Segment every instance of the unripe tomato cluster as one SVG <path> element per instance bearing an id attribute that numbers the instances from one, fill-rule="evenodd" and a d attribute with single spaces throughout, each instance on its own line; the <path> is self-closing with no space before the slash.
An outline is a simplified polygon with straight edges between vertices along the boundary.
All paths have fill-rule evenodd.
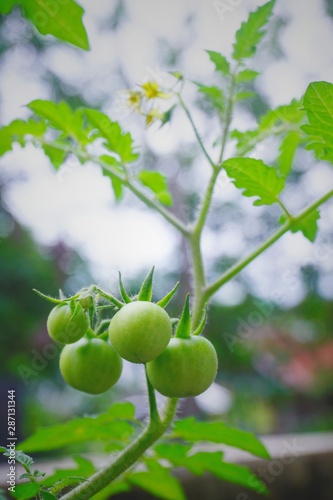
<path id="1" fill-rule="evenodd" d="M 197 335 L 190 335 L 179 338 L 172 335 L 172 325 L 170 317 L 160 305 L 145 300 L 138 300 L 124 304 L 110 321 L 107 340 L 96 336 L 86 335 L 89 329 L 89 323 L 86 311 L 82 304 L 77 313 L 73 312 L 73 308 L 67 302 L 54 307 L 47 320 L 48 332 L 53 339 L 66 344 L 60 355 L 60 371 L 65 381 L 75 389 L 92 394 L 103 393 L 117 383 L 122 371 L 122 359 L 135 363 L 146 364 L 147 374 L 152 386 L 164 396 L 175 398 L 195 396 L 205 391 L 214 381 L 217 370 L 217 357 L 214 347 L 207 339 Z"/>

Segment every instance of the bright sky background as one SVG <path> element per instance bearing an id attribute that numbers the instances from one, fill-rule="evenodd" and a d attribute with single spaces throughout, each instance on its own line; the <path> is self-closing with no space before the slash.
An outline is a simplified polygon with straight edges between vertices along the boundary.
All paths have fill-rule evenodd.
<path id="1" fill-rule="evenodd" d="M 212 66 L 202 49 L 210 49 L 229 54 L 236 30 L 249 12 L 264 2 L 240 0 L 221 20 L 210 0 L 165 1 L 147 0 L 127 1 L 128 20 L 116 33 L 100 30 L 100 24 L 112 11 L 117 2 L 106 0 L 83 0 L 81 4 L 86 8 L 85 20 L 92 48 L 91 52 L 85 53 L 60 44 L 50 48 L 42 61 L 38 63 L 34 54 L 23 45 L 24 25 L 11 24 L 5 35 L 11 40 L 17 39 L 22 42 L 6 56 L 1 68 L 0 95 L 0 120 L 4 124 L 18 117 L 29 116 L 24 105 L 35 98 L 51 98 L 51 89 L 41 79 L 43 68 L 51 68 L 74 93 L 78 87 L 93 105 L 99 95 L 110 95 L 105 111 L 121 120 L 125 128 L 132 130 L 139 143 L 142 133 L 129 115 L 120 106 L 113 90 L 120 90 L 114 75 L 118 62 L 122 60 L 130 86 L 141 83 L 157 71 L 162 79 L 164 69 L 159 66 L 156 47 L 156 37 L 166 38 L 172 45 L 185 47 L 181 70 L 192 79 L 211 77 Z M 135 275 L 138 270 L 148 270 L 154 263 L 161 272 L 178 268 L 181 256 L 174 254 L 180 238 L 160 217 L 129 197 L 124 205 L 116 206 L 107 180 L 93 164 L 81 169 L 73 160 L 56 176 L 45 156 L 31 146 L 23 150 L 18 147 L 0 160 L 0 169 L 9 176 L 21 173 L 24 178 L 11 184 L 6 193 L 5 200 L 9 208 L 22 223 L 31 229 L 38 241 L 47 245 L 62 239 L 75 248 L 88 260 L 96 280 L 107 282 L 114 279 L 119 269 L 126 276 Z M 256 60 L 256 67 L 264 72 L 256 84 L 272 106 L 283 104 L 303 94 L 309 82 L 316 80 L 333 81 L 333 21 L 325 13 L 323 0 L 278 0 L 274 11 L 285 18 L 288 23 L 281 29 L 279 41 L 284 57 L 269 62 Z M 312 261 L 319 262 L 326 273 L 319 286 L 324 296 L 333 297 L 331 277 L 333 259 L 327 248 L 322 246 L 321 235 L 315 247 L 298 234 L 285 236 L 269 253 L 252 264 L 247 272 L 256 292 L 270 299 L 273 284 L 283 295 L 282 305 L 292 305 L 302 297 L 303 291 L 298 279 L 299 267 Z M 181 116 L 178 122 L 161 130 L 151 126 L 146 139 L 157 154 L 167 155 L 193 140 L 192 132 Z M 231 255 L 246 252 L 242 228 L 231 225 L 223 238 L 207 230 L 204 241 L 206 256 L 216 257 L 217 251 Z M 293 193 L 291 203 L 298 209 L 305 193 L 311 200 L 324 193 L 333 182 L 333 168 L 315 164 L 306 175 L 302 185 L 303 193 Z M 236 283 L 229 283 L 216 297 L 225 303 L 235 303 L 242 299 L 243 289 Z M 333 219 L 333 206 L 324 207 L 320 235 L 328 230 Z M 237 191 L 228 184 L 224 189 L 217 189 L 217 195 L 223 195 L 226 201 L 236 199 Z M 244 127 L 254 122 L 244 111 L 236 116 L 237 125 Z M 199 126 L 206 126 L 199 112 L 194 114 Z M 257 224 L 252 209 L 250 215 L 253 232 Z M 184 22 L 193 15 L 195 19 L 189 27 L 184 27 Z M 252 202 L 245 199 L 244 204 L 250 208 Z M 259 151 L 269 157 L 269 144 L 266 151 Z M 202 186 L 202 179 L 199 175 L 197 185 Z"/>

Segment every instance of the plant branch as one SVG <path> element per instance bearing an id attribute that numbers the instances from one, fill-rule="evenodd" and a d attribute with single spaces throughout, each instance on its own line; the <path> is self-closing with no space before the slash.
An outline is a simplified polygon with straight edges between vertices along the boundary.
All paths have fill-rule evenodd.
<path id="1" fill-rule="evenodd" d="M 224 126 L 223 135 L 220 153 L 217 165 L 221 165 L 224 155 L 225 149 L 227 142 L 231 123 L 232 119 L 234 103 L 234 94 L 236 86 L 236 78 L 235 76 L 238 69 L 238 64 L 231 76 L 231 82 L 229 90 L 229 95 L 226 109 Z"/>
<path id="2" fill-rule="evenodd" d="M 114 459 L 112 463 L 103 468 L 90 477 L 88 481 L 82 483 L 62 497 L 62 500 L 87 500 L 110 484 L 114 480 L 126 471 L 138 461 L 149 447 L 153 445 L 166 431 L 169 427 L 174 417 L 178 402 L 178 399 L 174 398 L 166 401 L 162 419 L 158 422 L 150 420 L 149 424 L 136 440 L 135 440 Z"/>
<path id="3" fill-rule="evenodd" d="M 148 393 L 150 412 L 150 421 L 153 422 L 157 423 L 157 424 L 161 422 L 156 400 L 156 396 L 155 391 L 148 377 L 146 365 L 145 366 L 145 370 L 147 387 Z"/>
<path id="4" fill-rule="evenodd" d="M 73 154 L 79 158 L 86 161 L 91 161 L 99 165 L 104 170 L 110 173 L 115 178 L 119 180 L 123 184 L 145 204 L 158 212 L 173 226 L 187 238 L 188 233 L 188 229 L 185 224 L 156 200 L 150 197 L 138 186 L 134 185 L 127 175 L 121 173 L 121 172 L 99 158 L 90 154 L 80 149 L 72 148 L 60 144 L 50 143 L 46 141 L 40 140 L 39 142 L 44 145 L 66 152 L 68 154 Z"/>
<path id="5" fill-rule="evenodd" d="M 296 216 L 295 216 L 290 219 L 279 229 L 263 243 L 259 246 L 250 254 L 241 261 L 233 266 L 218 279 L 207 287 L 204 292 L 206 300 L 207 300 L 222 287 L 225 283 L 229 281 L 240 272 L 258 256 L 273 244 L 283 235 L 294 226 L 298 224 L 318 207 L 330 199 L 333 195 L 333 190 L 331 190 Z"/>
<path id="6" fill-rule="evenodd" d="M 293 217 L 290 212 L 289 212 L 287 208 L 281 200 L 281 199 L 277 197 L 277 202 L 288 219 L 293 219 Z"/>
<path id="7" fill-rule="evenodd" d="M 185 104 L 182 98 L 180 93 L 177 93 L 177 94 L 180 104 L 189 120 L 196 137 L 199 144 L 203 153 L 210 164 L 214 169 L 216 166 L 206 149 L 204 145 L 200 135 L 195 124 L 191 114 L 189 110 Z"/>

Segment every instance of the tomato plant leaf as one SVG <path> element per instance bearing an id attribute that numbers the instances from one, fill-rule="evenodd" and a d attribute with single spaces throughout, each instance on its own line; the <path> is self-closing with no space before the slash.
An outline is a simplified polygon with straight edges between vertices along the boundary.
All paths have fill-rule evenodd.
<path id="1" fill-rule="evenodd" d="M 299 130 L 299 126 L 305 116 L 304 110 L 300 109 L 300 101 L 292 100 L 289 104 L 280 106 L 272 110 L 268 111 L 268 113 L 261 117 L 257 128 L 243 132 L 236 130 L 232 131 L 231 137 L 236 139 L 237 143 L 237 149 L 244 154 L 252 150 L 260 142 L 271 136 L 280 136 L 295 130 L 295 129 Z"/>
<path id="2" fill-rule="evenodd" d="M 44 152 L 51 162 L 55 170 L 58 170 L 60 167 L 64 162 L 67 155 L 67 152 L 64 150 L 56 146 L 58 145 L 63 146 L 61 145 L 63 144 L 56 141 L 52 144 L 43 144 L 42 147 L 44 151 Z"/>
<path id="3" fill-rule="evenodd" d="M 17 3 L 17 0 L 2 0 L 2 1 L 0 5 L 0 14 L 8 14 Z"/>
<path id="4" fill-rule="evenodd" d="M 285 177 L 287 177 L 291 170 L 296 151 L 302 140 L 301 135 L 298 131 L 291 131 L 285 136 L 280 145 L 279 151 L 280 153 L 278 159 L 278 165 L 280 173 Z"/>
<path id="5" fill-rule="evenodd" d="M 228 61 L 225 56 L 224 57 L 221 53 L 215 52 L 217 51 L 206 50 L 207 54 L 208 54 L 210 59 L 215 65 L 215 71 L 220 72 L 224 75 L 229 75 L 230 73 L 230 65 Z"/>
<path id="6" fill-rule="evenodd" d="M 333 84 L 322 81 L 320 82 L 314 82 L 309 85 L 305 93 L 303 100 L 303 105 L 307 115 L 309 123 L 302 127 L 303 131 L 308 135 L 307 145 L 307 149 L 312 149 L 318 159 L 326 160 L 333 163 Z"/>
<path id="7" fill-rule="evenodd" d="M 92 462 L 86 458 L 77 455 L 72 457 L 76 465 L 70 466 L 65 469 L 57 468 L 52 475 L 42 480 L 41 484 L 43 488 L 49 488 L 52 494 L 56 494 L 64 488 L 64 487 L 74 483 L 76 483 L 84 481 L 95 472 L 96 472 L 96 468 Z"/>
<path id="8" fill-rule="evenodd" d="M 244 69 L 237 74 L 235 78 L 236 82 L 239 83 L 250 82 L 254 80 L 260 73 L 254 70 L 248 69 Z"/>
<path id="9" fill-rule="evenodd" d="M 224 422 L 200 422 L 192 417 L 176 421 L 172 435 L 174 437 L 178 437 L 190 442 L 205 441 L 224 444 L 235 447 L 248 452 L 252 454 L 266 459 L 270 457 L 265 447 L 252 433 L 227 426 Z"/>
<path id="10" fill-rule="evenodd" d="M 198 91 L 204 95 L 214 106 L 217 110 L 222 111 L 224 110 L 225 106 L 225 99 L 223 91 L 219 87 L 213 86 L 207 86 L 202 84 L 198 82 L 195 82 L 198 87 Z"/>
<path id="11" fill-rule="evenodd" d="M 118 201 L 122 198 L 123 194 L 123 182 L 119 178 L 119 177 L 115 175 L 117 173 L 124 174 L 124 168 L 119 162 L 116 158 L 108 155 L 103 155 L 99 158 L 114 170 L 115 174 L 113 174 L 111 169 L 103 168 L 103 175 L 110 177 L 112 186 L 116 200 Z"/>
<path id="12" fill-rule="evenodd" d="M 12 496 L 17 499 L 20 500 L 26 500 L 30 499 L 35 498 L 36 495 L 40 488 L 39 484 L 31 482 L 26 483 L 18 484 L 17 484 L 13 493 L 12 491 Z"/>
<path id="13" fill-rule="evenodd" d="M 35 451 L 42 451 L 62 448 L 71 444 L 92 441 L 103 441 L 106 443 L 113 440 L 126 441 L 132 433 L 134 429 L 133 425 L 128 421 L 134 421 L 134 406 L 130 403 L 118 403 L 110 407 L 108 412 L 95 417 L 87 417 L 75 418 L 65 423 L 38 429 L 34 434 L 22 442 L 21 446 L 24 450 Z"/>
<path id="14" fill-rule="evenodd" d="M 196 475 L 203 475 L 206 471 L 221 479 L 245 486 L 252 489 L 263 492 L 267 491 L 265 486 L 247 467 L 229 463 L 223 461 L 223 455 L 222 451 L 209 452 L 205 451 L 193 452 L 190 445 L 185 445 L 179 443 L 159 444 L 153 449 L 159 458 L 167 460 L 175 467 L 185 467 L 191 472 Z"/>
<path id="15" fill-rule="evenodd" d="M 320 212 L 317 210 L 315 210 L 312 212 L 300 222 L 295 225 L 291 226 L 291 232 L 295 233 L 301 231 L 303 234 L 309 241 L 314 242 L 318 231 L 318 221 L 320 218 Z M 280 223 L 283 224 L 286 222 L 286 216 L 282 215 L 279 220 Z"/>
<path id="16" fill-rule="evenodd" d="M 156 196 L 159 201 L 165 205 L 170 206 L 172 205 L 172 199 L 171 194 L 169 191 L 167 181 L 165 176 L 159 172 L 155 172 L 143 170 L 139 173 L 138 178 L 142 184 L 150 189 Z"/>
<path id="17" fill-rule="evenodd" d="M 243 195 L 250 197 L 256 196 L 258 199 L 254 201 L 254 205 L 269 205 L 275 203 L 279 194 L 283 190 L 285 182 L 284 178 L 279 177 L 275 168 L 265 165 L 263 161 L 251 158 L 232 158 L 223 163 L 223 166 L 229 177 L 233 179 L 233 182 L 237 188 L 243 189 Z"/>
<path id="18" fill-rule="evenodd" d="M 139 472 L 129 475 L 127 479 L 130 483 L 147 491 L 151 494 L 158 498 L 161 498 L 167 500 L 185 500 L 186 498 L 179 481 L 166 469 L 161 469 L 157 470 L 152 470 L 144 472 Z"/>
<path id="19" fill-rule="evenodd" d="M 234 48 L 232 56 L 237 61 L 241 61 L 242 59 L 251 57 L 255 53 L 257 44 L 258 44 L 265 33 L 264 27 L 267 24 L 276 0 L 272 0 L 267 3 L 259 7 L 255 12 L 251 12 L 247 21 L 242 23 L 240 28 L 236 33 L 236 40 L 233 47 Z"/>
<path id="20" fill-rule="evenodd" d="M 8 125 L 1 128 L 0 131 L 0 156 L 4 154 L 12 149 L 12 144 L 16 142 L 23 146 L 25 145 L 25 140 L 26 136 L 41 137 L 45 133 L 46 129 L 46 124 L 41 121 L 37 121 L 30 119 L 26 121 L 18 119 L 12 122 Z"/>
<path id="21" fill-rule="evenodd" d="M 87 119 L 91 130 L 95 131 L 95 137 L 103 138 L 105 147 L 112 152 L 117 154 L 122 162 L 127 163 L 132 162 L 137 159 L 138 154 L 134 152 L 133 145 L 133 140 L 129 132 L 124 133 L 121 128 L 118 122 L 111 121 L 109 117 L 103 113 L 97 110 L 86 108 L 84 108 L 83 111 Z"/>
<path id="22" fill-rule="evenodd" d="M 31 457 L 20 450 L 15 450 L 15 460 L 21 464 L 23 466 L 26 471 L 30 473 L 31 467 L 33 466 L 34 462 L 34 461 Z M 3 447 L 0 447 L 0 452 L 3 452 L 4 456 L 9 457 L 10 455 L 10 450 Z"/>
<path id="23" fill-rule="evenodd" d="M 84 9 L 73 0 L 66 0 L 66 2 L 50 2 L 46 0 L 18 0 L 23 12 L 24 16 L 31 21 L 42 35 L 50 34 L 63 41 L 68 42 L 84 50 L 89 50 L 89 43 L 87 33 L 82 21 Z"/>
<path id="24" fill-rule="evenodd" d="M 256 93 L 255 93 L 251 91 L 241 91 L 236 94 L 234 98 L 235 101 L 240 101 L 248 99 L 252 99 L 256 97 Z"/>
<path id="25" fill-rule="evenodd" d="M 65 132 L 70 135 L 72 126 L 71 125 L 73 114 L 71 109 L 66 102 L 55 103 L 55 102 L 47 100 L 42 100 L 38 99 L 29 103 L 27 107 L 32 110 L 35 114 L 44 118 L 49 122 L 51 126 L 57 129 Z"/>

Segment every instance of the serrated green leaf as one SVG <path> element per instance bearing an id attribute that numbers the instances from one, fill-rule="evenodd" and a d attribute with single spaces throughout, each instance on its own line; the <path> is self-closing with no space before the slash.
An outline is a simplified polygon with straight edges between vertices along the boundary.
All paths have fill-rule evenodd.
<path id="1" fill-rule="evenodd" d="M 188 418 L 176 421 L 172 435 L 172 436 L 181 438 L 190 442 L 206 441 L 224 444 L 235 447 L 248 452 L 252 454 L 266 459 L 270 457 L 265 447 L 252 433 L 227 426 L 224 422 L 204 422 L 198 421 L 193 417 Z"/>
<path id="2" fill-rule="evenodd" d="M 217 110 L 222 111 L 225 107 L 225 99 L 223 91 L 219 88 L 215 86 L 207 86 L 197 82 L 195 82 L 198 87 L 198 91 L 204 95 L 214 106 Z"/>
<path id="3" fill-rule="evenodd" d="M 91 129 L 95 131 L 95 137 L 99 137 L 103 138 L 105 147 L 111 151 L 117 154 L 122 162 L 127 163 L 132 162 L 137 159 L 138 155 L 134 152 L 133 145 L 133 140 L 129 132 L 124 133 L 121 128 L 118 122 L 112 122 L 108 116 L 97 110 L 86 108 L 83 111 L 87 119 Z"/>
<path id="4" fill-rule="evenodd" d="M 285 182 L 284 178 L 278 176 L 276 169 L 265 165 L 263 161 L 251 158 L 232 158 L 223 163 L 223 166 L 230 178 L 232 178 L 236 187 L 244 190 L 242 194 L 249 197 L 256 196 L 258 199 L 254 201 L 254 205 L 269 205 L 275 203 L 279 194 L 283 190 Z"/>
<path id="5" fill-rule="evenodd" d="M 12 492 L 12 496 L 17 499 L 20 500 L 26 500 L 35 498 L 35 494 L 36 495 L 40 488 L 39 484 L 30 482 L 28 483 L 17 484 L 15 488 L 15 492 Z"/>
<path id="6" fill-rule="evenodd" d="M 30 470 L 34 463 L 34 461 L 31 457 L 20 450 L 15 450 L 15 460 L 21 464 L 25 469 L 27 471 L 30 473 Z M 5 448 L 1 447 L 1 451 L 3 451 L 3 454 L 8 457 L 10 456 L 10 451 Z"/>
<path id="7" fill-rule="evenodd" d="M 186 498 L 179 481 L 165 469 L 162 470 L 134 473 L 128 476 L 127 480 L 132 484 L 147 491 L 151 494 L 158 498 L 161 498 L 167 500 L 185 500 Z"/>
<path id="8" fill-rule="evenodd" d="M 86 30 L 82 22 L 82 17 L 85 11 L 82 7 L 72 0 L 66 0 L 66 2 L 50 2 L 46 0 L 18 0 L 25 17 L 31 21 L 42 35 L 50 34 L 63 41 L 68 42 L 84 50 L 89 50 L 89 43 Z"/>
<path id="9" fill-rule="evenodd" d="M 303 234 L 309 241 L 314 242 L 318 231 L 318 221 L 320 218 L 320 212 L 317 210 L 315 210 L 312 212 L 300 222 L 292 226 L 290 230 L 294 233 L 301 231 Z M 285 215 L 282 215 L 279 220 L 280 224 L 284 224 L 287 220 Z"/>
<path id="10" fill-rule="evenodd" d="M 206 50 L 207 54 L 208 54 L 210 59 L 215 65 L 215 71 L 221 72 L 221 73 L 225 75 L 229 75 L 230 73 L 230 65 L 228 61 L 225 56 L 222 55 L 222 54 L 215 51 Z"/>
<path id="11" fill-rule="evenodd" d="M 234 44 L 233 57 L 236 61 L 241 61 L 242 59 L 251 57 L 255 52 L 258 44 L 265 33 L 264 27 L 267 24 L 276 0 L 272 0 L 267 3 L 259 7 L 255 12 L 251 12 L 247 21 L 242 23 L 240 28 L 236 33 L 236 40 Z"/>
<path id="12" fill-rule="evenodd" d="M 67 152 L 63 150 L 58 148 L 57 145 L 60 144 L 56 141 L 55 140 L 54 144 L 43 144 L 42 147 L 45 153 L 51 162 L 56 171 L 57 170 L 60 169 L 59 168 L 64 162 L 67 155 Z"/>
<path id="13" fill-rule="evenodd" d="M 153 192 L 154 192 L 158 200 L 162 203 L 166 205 L 171 206 L 172 204 L 172 200 L 171 195 L 168 189 L 167 181 L 165 176 L 159 172 L 142 170 L 139 174 L 138 178 L 143 185 L 147 187 Z"/>
<path id="14" fill-rule="evenodd" d="M 291 170 L 296 151 L 301 141 L 301 134 L 296 131 L 290 131 L 285 137 L 282 141 L 279 149 L 280 153 L 278 159 L 278 165 L 280 173 L 285 177 L 287 177 Z"/>
<path id="15" fill-rule="evenodd" d="M 69 134 L 71 133 L 71 124 L 73 116 L 72 111 L 66 102 L 55 103 L 55 102 L 47 100 L 42 100 L 38 99 L 29 103 L 27 106 L 30 109 L 37 115 L 47 119 L 52 126 L 57 129 L 65 132 Z"/>
<path id="16" fill-rule="evenodd" d="M 153 292 L 153 277 L 155 268 L 154 265 L 144 280 L 140 288 L 138 295 L 137 300 L 142 301 L 151 301 Z"/>
<path id="17" fill-rule="evenodd" d="M 236 94 L 234 98 L 235 101 L 239 101 L 243 100 L 252 99 L 256 97 L 256 95 L 254 92 L 250 91 L 241 91 Z"/>
<path id="18" fill-rule="evenodd" d="M 50 489 L 50 492 L 55 495 L 59 492 L 65 487 L 69 485 L 84 481 L 96 472 L 96 468 L 92 462 L 84 457 L 78 456 L 74 456 L 73 458 L 77 466 L 68 467 L 65 469 L 55 469 L 53 474 L 42 481 L 42 487 Z"/>
<path id="19" fill-rule="evenodd" d="M 164 444 L 157 445 L 154 449 L 158 457 L 167 460 L 175 467 L 185 467 L 191 472 L 196 475 L 203 475 L 206 471 L 221 479 L 245 486 L 254 490 L 263 492 L 267 491 L 265 485 L 250 471 L 245 467 L 228 463 L 223 461 L 223 454 L 221 451 L 213 452 L 201 451 L 196 453 L 192 453 L 191 446 L 178 443 Z"/>
<path id="20" fill-rule="evenodd" d="M 117 403 L 112 406 L 107 413 L 94 417 L 89 417 L 75 418 L 65 423 L 38 429 L 34 434 L 22 442 L 20 446 L 25 450 L 34 451 L 43 451 L 63 448 L 71 444 L 90 441 L 103 441 L 106 443 L 113 440 L 126 441 L 130 436 L 134 429 L 128 420 L 134 421 L 134 406 L 130 403 Z"/>
<path id="21" fill-rule="evenodd" d="M 34 120 L 30 119 L 26 121 L 18 119 L 12 122 L 8 125 L 1 128 L 0 131 L 0 156 L 1 156 L 12 149 L 12 144 L 17 141 L 21 146 L 25 146 L 25 140 L 26 136 L 41 137 L 45 133 L 46 129 L 45 123 L 40 121 L 38 122 Z"/>
<path id="22" fill-rule="evenodd" d="M 237 74 L 235 79 L 237 83 L 251 82 L 252 81 L 258 76 L 259 76 L 260 73 L 254 70 L 248 69 L 244 69 Z"/>
<path id="23" fill-rule="evenodd" d="M 0 14 L 8 14 L 17 3 L 17 0 L 2 0 L 0 6 Z"/>
<path id="24" fill-rule="evenodd" d="M 116 200 L 118 201 L 122 198 L 123 194 L 123 182 L 110 171 L 103 167 L 103 175 L 110 177 L 112 186 Z M 106 155 L 102 155 L 100 158 L 103 162 L 107 163 L 111 167 L 120 174 L 124 174 L 124 169 L 117 159 L 111 156 Z"/>
<path id="25" fill-rule="evenodd" d="M 292 100 L 290 104 L 280 106 L 270 111 L 265 115 L 261 117 L 257 128 L 243 132 L 236 130 L 232 131 L 231 137 L 237 139 L 237 149 L 243 154 L 248 153 L 262 141 L 271 136 L 280 136 L 295 130 L 298 129 L 305 116 L 304 110 L 300 109 L 300 101 Z"/>
<path id="26" fill-rule="evenodd" d="M 318 159 L 326 160 L 333 163 L 333 83 L 323 82 L 314 82 L 309 85 L 304 95 L 303 104 L 308 118 L 309 124 L 302 127 L 303 131 L 309 136 L 307 142 L 307 149 L 313 149 L 315 154 Z"/>

